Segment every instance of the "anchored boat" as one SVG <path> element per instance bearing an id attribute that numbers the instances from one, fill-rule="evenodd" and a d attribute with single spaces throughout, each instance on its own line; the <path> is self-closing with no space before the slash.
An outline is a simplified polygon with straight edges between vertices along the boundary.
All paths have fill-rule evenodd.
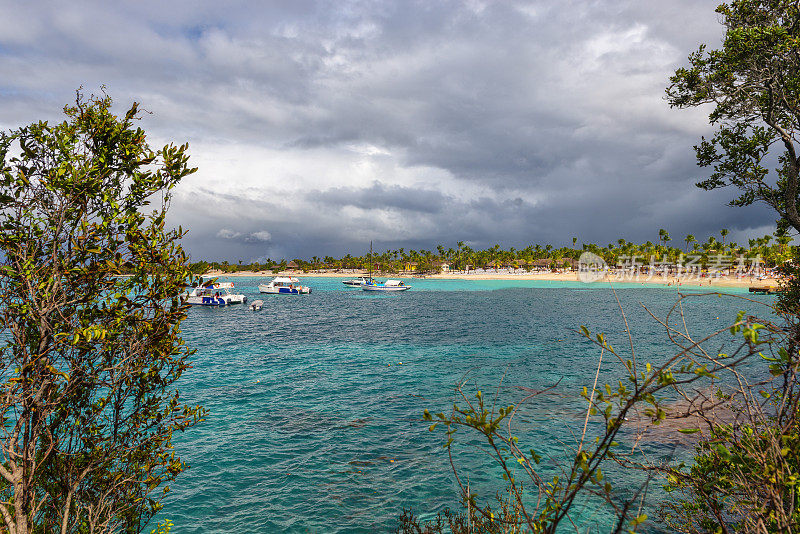
<path id="1" fill-rule="evenodd" d="M 274 278 L 267 284 L 262 284 L 258 286 L 260 292 L 267 294 L 291 294 L 295 295 L 304 294 L 308 294 L 311 292 L 311 288 L 301 285 L 299 279 L 292 277 L 283 277 L 279 276 Z"/>
<path id="2" fill-rule="evenodd" d="M 748 288 L 750 293 L 763 294 L 770 294 L 777 293 L 779 289 L 774 286 L 752 286 Z"/>
<path id="3" fill-rule="evenodd" d="M 405 285 L 402 281 L 393 279 L 388 280 L 385 282 L 378 282 L 372 279 L 372 242 L 370 242 L 369 265 L 369 279 L 364 283 L 360 284 L 360 286 L 363 291 L 379 292 L 394 292 L 403 291 L 411 289 L 411 286 Z"/>
<path id="4" fill-rule="evenodd" d="M 342 283 L 348 286 L 354 287 L 358 287 L 368 282 L 369 281 L 367 277 L 361 276 L 362 277 L 342 281 Z"/>
<path id="5" fill-rule="evenodd" d="M 400 280 L 391 279 L 383 283 L 372 281 L 360 286 L 363 291 L 373 291 L 392 292 L 403 291 L 411 289 L 411 286 L 406 285 Z"/>
<path id="6" fill-rule="evenodd" d="M 234 282 L 213 282 L 210 280 L 205 280 L 201 277 L 197 286 L 193 287 L 186 297 L 186 303 L 191 305 L 212 306 L 216 306 L 220 307 L 232 304 L 246 303 L 247 297 L 241 294 L 232 294 L 229 290 L 234 288 Z"/>

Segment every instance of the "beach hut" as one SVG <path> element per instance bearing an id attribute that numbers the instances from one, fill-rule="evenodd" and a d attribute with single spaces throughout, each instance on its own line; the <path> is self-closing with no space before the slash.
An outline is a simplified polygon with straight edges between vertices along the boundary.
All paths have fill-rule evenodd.
<path id="1" fill-rule="evenodd" d="M 578 269 L 579 265 L 579 260 L 572 258 L 563 258 L 557 262 L 560 267 L 564 265 L 568 265 L 568 268 L 574 271 Z"/>
<path id="2" fill-rule="evenodd" d="M 551 258 L 542 258 L 534 260 L 532 263 L 531 261 L 533 267 L 539 270 L 545 269 L 549 269 L 553 261 Z"/>
<path id="3" fill-rule="evenodd" d="M 433 268 L 430 270 L 436 273 L 440 273 L 449 272 L 449 264 L 442 261 L 437 260 L 431 262 L 430 265 Z"/>

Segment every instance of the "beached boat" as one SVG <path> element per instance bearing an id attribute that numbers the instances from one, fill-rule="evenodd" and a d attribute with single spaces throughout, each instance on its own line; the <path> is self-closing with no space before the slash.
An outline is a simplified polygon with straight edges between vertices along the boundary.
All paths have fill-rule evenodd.
<path id="1" fill-rule="evenodd" d="M 274 278 L 267 284 L 262 284 L 258 286 L 260 292 L 267 294 L 291 294 L 295 295 L 302 294 L 307 294 L 311 292 L 311 288 L 301 285 L 299 279 L 292 277 L 283 277 L 279 276 Z"/>
<path id="2" fill-rule="evenodd" d="M 233 282 L 214 282 L 200 278 L 198 285 L 192 288 L 186 296 L 186 303 L 191 305 L 212 306 L 224 306 L 233 304 L 246 303 L 247 297 L 241 294 L 232 294 L 229 290 L 234 288 Z"/>
<path id="3" fill-rule="evenodd" d="M 355 287 L 361 286 L 363 284 L 368 283 L 368 280 L 369 281 L 367 277 L 361 276 L 361 277 L 353 279 L 347 280 L 342 281 L 342 283 L 348 286 Z"/>
<path id="4" fill-rule="evenodd" d="M 405 285 L 402 281 L 391 279 L 383 283 L 372 281 L 360 286 L 363 291 L 391 292 L 403 291 L 411 289 L 411 286 Z"/>

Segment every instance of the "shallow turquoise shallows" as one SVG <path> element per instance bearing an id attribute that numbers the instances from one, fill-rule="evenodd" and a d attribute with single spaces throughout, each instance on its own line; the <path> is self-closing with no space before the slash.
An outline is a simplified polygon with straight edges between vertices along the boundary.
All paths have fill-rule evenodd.
<path id="1" fill-rule="evenodd" d="M 414 289 L 398 294 L 370 294 L 343 285 L 340 278 L 302 278 L 314 290 L 309 296 L 258 295 L 259 278 L 235 278 L 236 291 L 265 301 L 263 310 L 256 313 L 241 305 L 217 309 L 193 307 L 183 328 L 188 343 L 197 349 L 193 367 L 178 383 L 184 402 L 202 404 L 210 411 L 206 421 L 175 438 L 177 450 L 192 466 L 175 481 L 159 518 L 174 521 L 173 533 L 370 532 L 392 532 L 404 507 L 427 518 L 446 507 L 458 508 L 457 487 L 439 431 L 431 432 L 421 417 L 424 409 L 447 412 L 452 406 L 454 383 L 466 378 L 471 396 L 480 387 L 488 397 L 498 391 L 503 404 L 515 403 L 531 389 L 556 388 L 525 407 L 517 418 L 520 442 L 545 457 L 542 468 L 550 474 L 566 455 L 560 442 L 581 431 L 586 403 L 578 396 L 583 387 L 592 385 L 599 352 L 577 332 L 581 324 L 606 334 L 614 346 L 623 347 L 627 341 L 615 296 L 607 286 L 556 282 L 406 280 Z M 659 361 L 672 352 L 663 331 L 639 305 L 643 304 L 662 316 L 676 300 L 676 289 L 622 286 L 616 291 L 626 311 L 640 360 Z M 454 451 L 460 475 L 478 494 L 491 495 L 504 487 L 497 470 L 475 446 L 482 444 L 475 436 L 459 430 Z M 729 325 L 740 308 L 766 315 L 766 308 L 736 298 L 694 297 L 686 310 L 687 321 L 698 334 Z M 610 515 L 590 501 L 575 514 L 576 521 L 605 533 Z M 611 472 L 612 483 L 622 491 L 636 489 L 637 480 Z M 619 363 L 609 358 L 603 362 L 603 379 L 619 377 Z M 670 455 L 675 445 L 651 444 L 654 454 Z M 754 297 L 766 305 L 772 297 Z"/>

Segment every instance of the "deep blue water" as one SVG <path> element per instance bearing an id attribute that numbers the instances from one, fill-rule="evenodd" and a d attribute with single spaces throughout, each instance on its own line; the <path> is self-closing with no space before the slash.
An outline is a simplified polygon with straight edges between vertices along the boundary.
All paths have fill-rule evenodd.
<path id="1" fill-rule="evenodd" d="M 260 295 L 257 291 L 258 278 L 235 278 L 236 290 L 265 301 L 264 310 L 255 313 L 240 305 L 219 309 L 193 307 L 183 327 L 185 339 L 197 350 L 193 367 L 178 383 L 184 402 L 204 405 L 210 412 L 206 421 L 175 438 L 178 453 L 192 466 L 175 481 L 160 517 L 174 521 L 173 533 L 208 532 L 369 532 L 393 530 L 404 506 L 428 518 L 446 506 L 458 507 L 457 487 L 445 453 L 443 432 L 429 432 L 421 417 L 424 409 L 447 412 L 452 405 L 454 383 L 468 376 L 471 391 L 495 392 L 502 379 L 501 402 L 513 403 L 526 393 L 520 387 L 541 389 L 561 381 L 552 393 L 525 408 L 518 417 L 520 441 L 555 459 L 566 457 L 559 440 L 569 440 L 572 432 L 580 433 L 585 406 L 577 394 L 593 380 L 599 352 L 575 331 L 582 325 L 605 334 L 620 349 L 627 343 L 617 302 L 608 286 L 550 282 L 409 280 L 413 290 L 391 295 L 369 294 L 341 285 L 341 279 L 303 278 L 314 292 L 305 296 Z M 662 329 L 640 308 L 643 303 L 662 316 L 677 299 L 675 289 L 620 286 L 617 292 L 625 308 L 640 360 L 657 362 L 672 352 Z M 740 308 L 765 313 L 759 306 L 727 298 L 696 297 L 685 313 L 695 332 L 709 332 L 730 323 Z M 464 432 L 457 441 L 456 461 L 475 491 L 491 494 L 503 487 L 497 471 L 474 446 L 480 442 Z M 577 519 L 601 532 L 609 518 L 605 511 L 587 504 Z M 602 377 L 609 379 L 619 375 L 619 363 L 606 358 Z M 622 477 L 611 481 L 622 487 L 633 482 Z M 772 297 L 755 297 L 769 303 Z"/>

